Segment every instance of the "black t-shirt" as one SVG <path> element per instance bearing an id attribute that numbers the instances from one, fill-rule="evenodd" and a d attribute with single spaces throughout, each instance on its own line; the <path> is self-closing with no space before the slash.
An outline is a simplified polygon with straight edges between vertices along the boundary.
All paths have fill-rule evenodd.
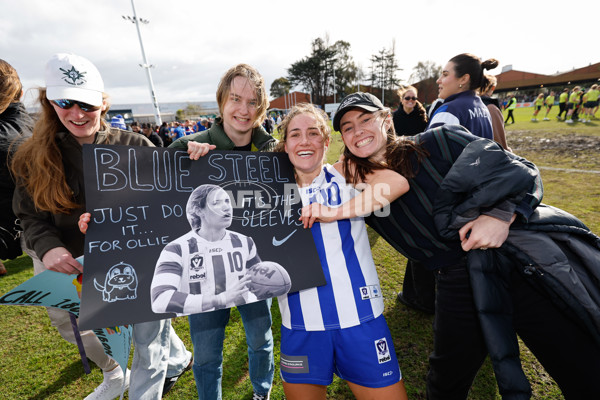
<path id="1" fill-rule="evenodd" d="M 232 149 L 235 151 L 251 151 L 252 149 L 252 144 L 251 142 L 246 145 L 242 146 L 237 146 Z"/>

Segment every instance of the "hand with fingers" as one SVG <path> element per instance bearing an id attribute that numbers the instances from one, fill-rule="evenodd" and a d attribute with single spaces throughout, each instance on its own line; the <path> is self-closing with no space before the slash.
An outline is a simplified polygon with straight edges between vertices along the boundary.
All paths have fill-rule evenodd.
<path id="1" fill-rule="evenodd" d="M 187 151 L 191 160 L 197 160 L 201 157 L 205 156 L 210 151 L 216 149 L 216 145 L 205 143 L 201 143 L 191 141 L 187 143 L 188 148 Z"/>
<path id="2" fill-rule="evenodd" d="M 486 215 L 480 215 L 478 218 L 465 224 L 459 231 L 461 245 L 464 251 L 468 251 L 474 249 L 478 249 L 485 250 L 489 248 L 500 248 L 508 236 L 510 226 L 517 215 L 513 215 L 510 221 L 508 222 Z"/>

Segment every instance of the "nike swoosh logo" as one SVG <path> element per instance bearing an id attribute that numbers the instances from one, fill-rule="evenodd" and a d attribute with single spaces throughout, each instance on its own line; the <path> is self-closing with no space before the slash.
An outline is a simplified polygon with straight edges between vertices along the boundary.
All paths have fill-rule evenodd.
<path id="1" fill-rule="evenodd" d="M 284 238 L 281 240 L 277 240 L 273 235 L 272 242 L 273 246 L 280 246 L 288 240 L 297 230 L 296 228 L 295 230 L 288 235 Z"/>

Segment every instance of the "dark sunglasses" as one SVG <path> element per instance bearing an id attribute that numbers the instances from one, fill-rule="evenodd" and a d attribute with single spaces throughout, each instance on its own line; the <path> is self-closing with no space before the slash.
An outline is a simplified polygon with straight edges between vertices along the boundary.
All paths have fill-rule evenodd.
<path id="1" fill-rule="evenodd" d="M 73 100 L 65 99 L 60 99 L 56 100 L 52 100 L 52 102 L 62 109 L 71 109 L 74 105 L 78 105 L 81 110 L 85 112 L 91 112 L 99 110 L 102 106 L 95 106 L 82 102 Z"/>
<path id="2" fill-rule="evenodd" d="M 403 98 L 405 99 L 403 100 L 409 101 L 411 100 L 416 101 L 417 99 L 417 97 L 412 97 L 408 96 Z"/>

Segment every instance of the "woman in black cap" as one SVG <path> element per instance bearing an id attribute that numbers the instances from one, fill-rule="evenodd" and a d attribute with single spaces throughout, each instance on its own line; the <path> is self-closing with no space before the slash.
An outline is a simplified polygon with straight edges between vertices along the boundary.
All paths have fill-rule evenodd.
<path id="1" fill-rule="evenodd" d="M 600 255 L 600 240 L 574 217 L 552 207 L 540 205 L 542 194 L 541 180 L 534 164 L 503 149 L 493 141 L 476 137 L 459 125 L 444 125 L 410 138 L 396 138 L 390 113 L 377 98 L 367 93 L 355 93 L 342 100 L 334 119 L 333 128 L 341 133 L 344 144 L 344 171 L 348 182 L 359 183 L 373 170 L 389 167 L 409 179 L 410 191 L 392 203 L 388 217 L 369 217 L 366 222 L 406 257 L 420 262 L 436 274 L 437 292 L 434 327 L 434 350 L 429 360 L 430 368 L 427 378 L 427 395 L 429 399 L 466 399 L 473 380 L 487 355 L 491 357 L 502 398 L 523 399 L 531 397 L 531 387 L 521 368 L 517 333 L 560 387 L 566 399 L 600 398 L 600 388 L 596 382 L 600 368 Z M 305 227 L 314 221 L 328 222 L 332 220 L 331 210 L 313 203 L 303 210 Z"/>

